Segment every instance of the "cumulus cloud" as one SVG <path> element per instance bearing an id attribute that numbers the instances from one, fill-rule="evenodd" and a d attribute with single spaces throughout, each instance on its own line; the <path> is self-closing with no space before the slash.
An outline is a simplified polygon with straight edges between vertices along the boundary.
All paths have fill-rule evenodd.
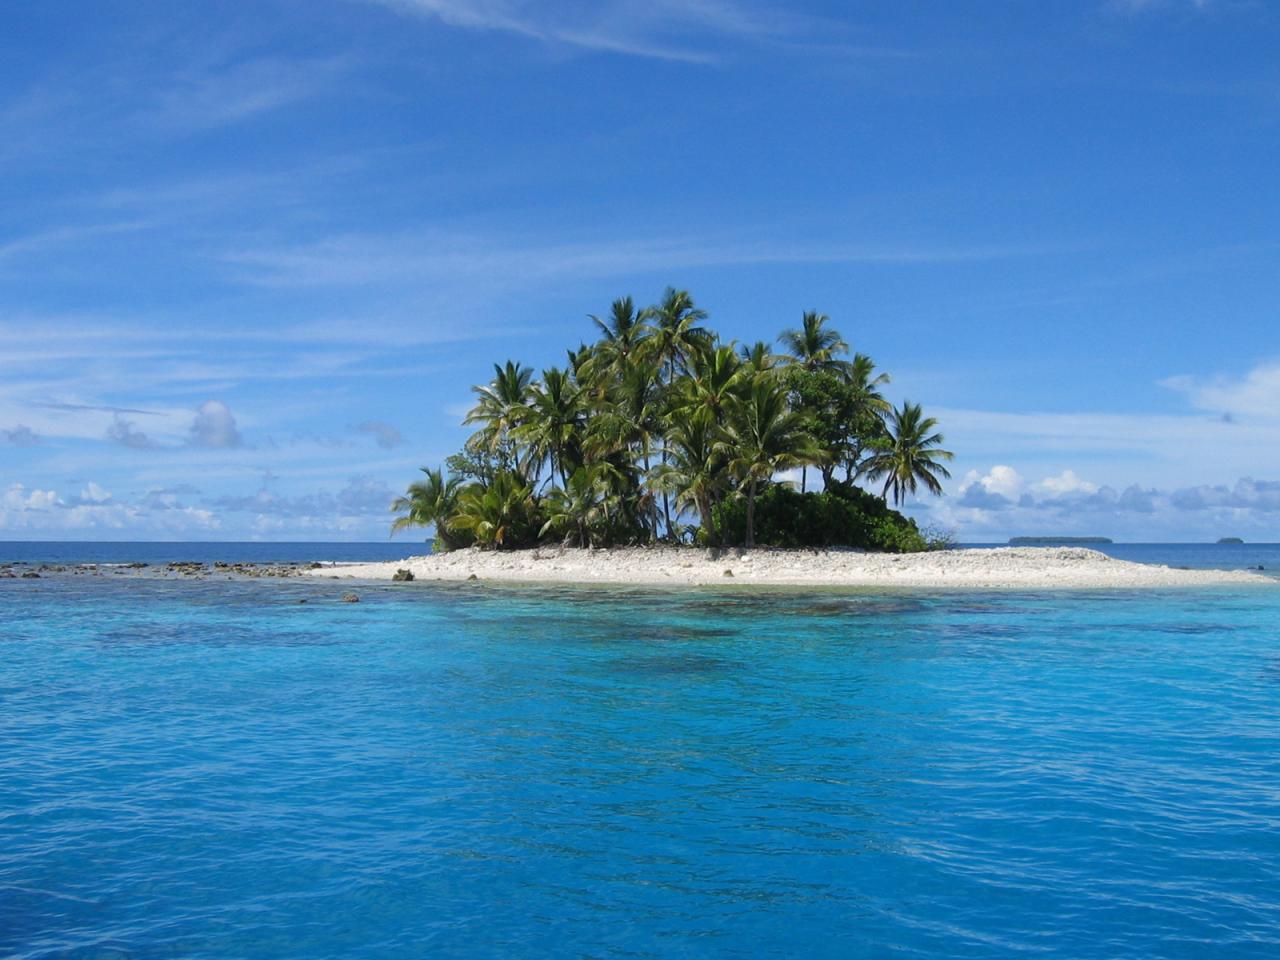
<path id="1" fill-rule="evenodd" d="M 9 444 L 20 447 L 30 447 L 39 444 L 39 438 L 30 428 L 19 423 L 15 427 L 8 429 L 0 429 L 0 439 Z"/>
<path id="2" fill-rule="evenodd" d="M 198 408 L 190 433 L 190 443 L 195 446 L 210 448 L 235 448 L 243 445 L 243 439 L 238 430 L 236 420 L 229 407 L 221 401 L 208 400 Z"/>
<path id="3" fill-rule="evenodd" d="M 1098 485 L 1082 479 L 1076 475 L 1073 470 L 1064 470 L 1060 475 L 1043 478 L 1036 486 L 1037 490 L 1052 497 L 1060 497 L 1078 494 L 1095 494 L 1099 489 Z"/>
<path id="4" fill-rule="evenodd" d="M 368 434 L 373 437 L 378 447 L 388 449 L 404 444 L 404 439 L 401 433 L 393 426 L 383 421 L 377 420 L 366 420 L 356 426 L 357 432 Z"/>
<path id="5" fill-rule="evenodd" d="M 51 532 L 90 536 L 96 531 L 109 531 L 113 539 L 123 530 L 169 536 L 191 535 L 218 529 L 221 521 L 211 510 L 184 505 L 164 496 L 164 491 L 154 491 L 139 499 L 130 498 L 118 499 L 96 482 L 90 480 L 76 496 L 64 497 L 54 490 L 27 487 L 19 482 L 0 492 L 0 530 L 28 531 L 44 534 Z"/>
<path id="6" fill-rule="evenodd" d="M 996 465 L 984 476 L 973 470 L 967 474 L 959 493 L 959 503 L 963 506 L 979 509 L 992 510 L 1002 510 L 1012 505 L 1019 497 L 1024 485 L 1023 479 L 1014 468 L 1004 465 Z"/>
<path id="7" fill-rule="evenodd" d="M 386 517 L 389 506 L 395 495 L 388 486 L 370 476 L 353 476 L 344 487 L 336 493 L 324 492 L 294 496 L 279 495 L 264 487 L 254 494 L 247 496 L 225 496 L 209 501 L 209 505 L 223 511 L 242 512 L 293 519 L 319 519 L 349 517 Z"/>
<path id="8" fill-rule="evenodd" d="M 971 469 L 953 495 L 918 502 L 912 510 L 923 519 L 956 529 L 962 538 L 981 540 L 984 534 L 1105 535 L 1123 539 L 1178 540 L 1251 532 L 1261 539 L 1273 539 L 1280 519 L 1280 480 L 1261 480 L 1245 477 L 1232 484 L 1211 484 L 1161 489 L 1133 484 L 1122 487 L 1095 483 L 1068 469 L 1032 482 L 1010 467 L 999 465 L 984 473 Z"/>
<path id="9" fill-rule="evenodd" d="M 1172 505 L 1180 510 L 1194 511 L 1203 510 L 1233 510 L 1256 511 L 1268 513 L 1280 512 L 1280 481 L 1258 481 L 1251 478 L 1241 478 L 1233 487 L 1203 485 L 1174 491 L 1170 498 Z"/>
<path id="10" fill-rule="evenodd" d="M 157 446 L 148 436 L 135 428 L 133 423 L 116 413 L 106 433 L 107 439 L 126 447 L 134 449 L 149 449 Z"/>
<path id="11" fill-rule="evenodd" d="M 22 483 L 13 483 L 5 492 L 0 504 L 5 511 L 22 512 L 45 512 L 63 505 L 61 499 L 55 491 L 49 490 L 33 489 L 28 491 Z"/>
<path id="12" fill-rule="evenodd" d="M 78 504 L 100 504 L 108 502 L 112 499 L 112 494 L 103 488 L 95 482 L 90 481 L 82 491 L 74 502 Z"/>

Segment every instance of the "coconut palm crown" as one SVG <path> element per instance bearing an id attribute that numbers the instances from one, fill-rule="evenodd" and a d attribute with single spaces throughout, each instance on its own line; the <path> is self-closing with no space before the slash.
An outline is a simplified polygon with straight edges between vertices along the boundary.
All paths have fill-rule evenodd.
<path id="1" fill-rule="evenodd" d="M 435 525 L 438 545 L 446 550 L 471 543 L 484 548 L 507 549 L 555 539 L 585 547 L 694 538 L 719 545 L 729 533 L 754 546 L 758 504 L 777 501 L 787 471 L 817 466 L 823 490 L 805 496 L 853 497 L 848 492 L 859 479 L 877 483 L 881 515 L 890 496 L 897 505 L 921 488 L 940 494 L 950 458 L 934 420 L 912 403 L 894 409 L 882 394 L 890 379 L 867 354 L 854 353 L 826 315 L 811 310 L 778 338 L 786 353 L 775 353 L 764 340 L 745 345 L 720 339 L 688 291 L 672 287 L 652 306 L 639 309 L 631 297 L 618 297 L 604 317 L 590 316 L 599 339 L 567 350 L 566 365 L 535 369 L 511 359 L 494 366 L 492 380 L 473 389 L 477 400 L 463 422 L 476 428 L 460 453 L 448 458 L 449 475 L 431 468 L 396 501 L 394 530 Z"/>

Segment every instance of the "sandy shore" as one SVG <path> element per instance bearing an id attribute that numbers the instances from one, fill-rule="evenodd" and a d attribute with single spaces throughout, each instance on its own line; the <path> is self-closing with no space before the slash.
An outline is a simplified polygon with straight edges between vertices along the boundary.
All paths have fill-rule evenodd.
<path id="1" fill-rule="evenodd" d="M 385 563 L 343 564 L 307 571 L 310 576 L 388 580 L 399 570 L 409 570 L 417 581 L 489 581 L 531 583 L 595 583 L 674 586 L 718 584 L 926 588 L 947 587 L 1002 588 L 1119 588 L 1172 587 L 1217 584 L 1261 584 L 1279 587 L 1280 582 L 1261 574 L 1242 571 L 1188 570 L 1116 560 L 1094 550 L 1079 548 L 1013 548 L 957 550 L 909 555 L 877 554 L 838 550 L 824 551 L 771 549 L 710 551 L 690 546 L 595 550 L 555 548 L 501 552 L 470 549 Z"/>

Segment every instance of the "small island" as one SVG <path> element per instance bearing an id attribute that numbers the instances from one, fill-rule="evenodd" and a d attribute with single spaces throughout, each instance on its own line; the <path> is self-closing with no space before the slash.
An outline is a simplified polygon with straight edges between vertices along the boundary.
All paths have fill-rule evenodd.
<path id="1" fill-rule="evenodd" d="M 1229 536 L 1220 538 L 1217 543 L 1221 545 L 1240 545 L 1244 544 L 1244 540 L 1242 538 Z"/>
<path id="2" fill-rule="evenodd" d="M 1049 547 L 1112 544 L 1113 540 L 1106 537 L 1095 536 L 1031 537 L 1012 537 L 1008 542 L 1010 546 L 1042 546 Z"/>
<path id="3" fill-rule="evenodd" d="M 494 379 L 473 389 L 477 400 L 463 421 L 475 429 L 459 453 L 430 468 L 393 503 L 393 533 L 413 526 L 434 528 L 432 553 L 391 563 L 341 564 L 303 571 L 310 576 L 400 581 L 468 581 L 672 586 L 1142 587 L 1261 581 L 1256 573 L 1184 570 L 1120 561 L 1081 546 L 1111 543 L 1104 537 L 1015 538 L 1007 549 L 955 549 L 951 534 L 921 528 L 898 509 L 916 493 L 940 494 L 951 458 L 937 423 L 916 403 L 890 404 L 881 391 L 891 380 L 869 356 L 853 351 L 827 316 L 811 310 L 776 339 L 782 350 L 762 341 L 745 344 L 721 338 L 687 291 L 669 288 L 655 305 L 639 309 L 631 297 L 617 298 L 605 317 L 589 316 L 598 339 L 567 350 L 565 364 L 536 371 L 514 360 L 494 364 Z"/>

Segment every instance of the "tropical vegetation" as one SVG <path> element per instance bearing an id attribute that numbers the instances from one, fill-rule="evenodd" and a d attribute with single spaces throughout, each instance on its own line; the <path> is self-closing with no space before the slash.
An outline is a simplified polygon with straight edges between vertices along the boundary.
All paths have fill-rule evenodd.
<path id="1" fill-rule="evenodd" d="M 867 355 L 854 352 L 826 315 L 810 311 L 777 338 L 781 353 L 765 342 L 742 344 L 721 339 L 687 290 L 668 289 L 655 305 L 638 309 L 631 297 L 617 299 L 605 317 L 590 316 L 599 338 L 568 351 L 565 364 L 536 371 L 513 360 L 494 365 L 493 380 L 473 388 L 477 400 L 463 422 L 476 428 L 460 452 L 413 484 L 393 504 L 393 532 L 412 526 L 435 526 L 437 550 L 470 545 L 507 550 L 551 541 L 584 547 L 681 541 L 711 545 L 847 546 L 896 551 L 925 549 L 928 537 L 896 509 L 921 490 L 938 495 L 951 457 L 936 423 L 918 404 L 892 405 L 881 392 L 890 379 Z M 822 489 L 809 490 L 811 470 Z"/>

